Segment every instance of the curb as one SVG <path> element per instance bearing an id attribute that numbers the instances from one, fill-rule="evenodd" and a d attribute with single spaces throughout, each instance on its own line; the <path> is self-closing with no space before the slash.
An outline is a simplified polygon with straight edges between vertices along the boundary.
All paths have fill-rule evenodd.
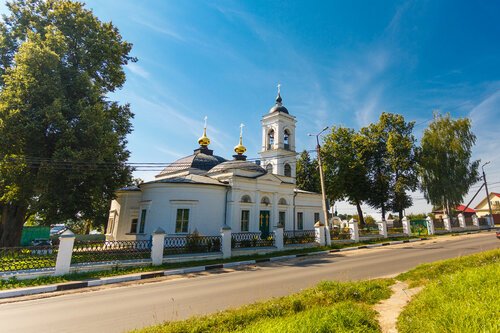
<path id="1" fill-rule="evenodd" d="M 301 257 L 330 254 L 330 253 L 343 252 L 363 249 L 367 249 L 392 245 L 429 240 L 430 238 L 423 237 L 414 239 L 356 246 L 339 249 L 334 249 L 323 251 L 281 256 L 221 264 L 215 264 L 203 266 L 196 266 L 183 269 L 176 269 L 118 276 L 101 278 L 87 281 L 75 281 L 53 285 L 37 286 L 10 290 L 0 291 L 0 299 L 47 293 L 57 291 L 61 291 L 79 289 L 132 281 L 142 280 L 165 276 L 180 275 L 233 267 L 259 264 L 260 263 L 282 261 Z"/>

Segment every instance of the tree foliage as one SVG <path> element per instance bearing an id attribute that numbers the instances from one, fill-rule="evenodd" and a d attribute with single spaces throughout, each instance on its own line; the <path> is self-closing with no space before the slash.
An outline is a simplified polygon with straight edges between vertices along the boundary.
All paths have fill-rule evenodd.
<path id="1" fill-rule="evenodd" d="M 110 23 L 103 23 L 80 3 L 63 0 L 18 0 L 6 4 L 11 13 L 0 25 L 0 73 L 2 77 L 0 84 L 0 205 L 2 209 L 2 226 L 0 246 L 18 245 L 23 222 L 30 211 L 36 211 L 48 223 L 77 218 L 105 223 L 109 202 L 115 189 L 129 182 L 131 170 L 125 163 L 130 153 L 126 149 L 126 136 L 131 130 L 130 119 L 133 115 L 127 105 L 121 105 L 107 99 L 106 95 L 121 87 L 125 81 L 124 65 L 136 59 L 129 56 L 131 44 L 123 41 L 117 29 Z"/>
<path id="2" fill-rule="evenodd" d="M 324 143 L 321 150 L 325 168 L 325 181 L 326 191 L 328 198 L 335 201 L 340 200 L 346 200 L 357 207 L 360 222 L 364 224 L 363 216 L 361 208 L 361 204 L 369 198 L 369 184 L 367 176 L 367 170 L 362 152 L 361 136 L 352 129 L 341 127 L 334 127 L 331 131 L 324 139 Z"/>
<path id="3" fill-rule="evenodd" d="M 406 122 L 402 115 L 383 112 L 378 121 L 361 130 L 363 141 L 363 154 L 368 172 L 368 176 L 370 187 L 370 194 L 367 201 L 372 207 L 381 209 L 383 220 L 387 211 L 398 212 L 401 219 L 404 209 L 412 206 L 412 200 L 408 192 L 416 190 L 418 184 L 417 169 L 417 150 L 413 133 L 414 122 Z"/>
<path id="4" fill-rule="evenodd" d="M 316 159 L 311 159 L 310 155 L 305 149 L 300 155 L 297 161 L 296 168 L 296 182 L 297 188 L 307 191 L 319 193 L 320 191 L 320 181 L 319 177 L 318 164 Z"/>
<path id="5" fill-rule="evenodd" d="M 479 160 L 471 161 L 472 149 L 475 143 L 476 137 L 471 130 L 471 123 L 469 119 L 465 118 L 453 120 L 449 114 L 445 115 L 435 114 L 433 121 L 424 132 L 421 142 L 421 151 L 419 173 L 421 188 L 427 201 L 436 207 L 446 207 L 449 213 L 450 207 L 455 207 L 461 203 L 472 185 L 479 179 L 478 167 Z"/>

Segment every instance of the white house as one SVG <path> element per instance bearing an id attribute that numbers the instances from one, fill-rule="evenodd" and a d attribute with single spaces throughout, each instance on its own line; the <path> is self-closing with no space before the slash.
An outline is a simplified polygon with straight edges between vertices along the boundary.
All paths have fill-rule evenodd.
<path id="1" fill-rule="evenodd" d="M 143 183 L 138 187 L 121 188 L 116 194 L 116 199 L 112 200 L 106 237 L 110 240 L 125 240 L 148 239 L 153 231 L 160 227 L 169 235 L 186 235 L 196 230 L 203 235 L 217 235 L 222 227 L 230 227 L 233 232 L 261 232 L 265 235 L 279 225 L 284 226 L 285 230 L 309 230 L 314 228 L 315 221 L 322 221 L 320 194 L 295 189 L 296 162 L 295 139 L 295 119 L 282 104 L 282 99 L 278 90 L 277 102 L 262 119 L 262 148 L 260 153 L 261 161 L 247 161 L 241 135 L 232 160 L 228 160 L 216 155 L 208 148 L 210 141 L 206 134 L 206 124 L 202 137 L 197 141 L 200 145 L 193 154 L 180 159 L 169 165 L 155 177 L 154 181 Z"/>

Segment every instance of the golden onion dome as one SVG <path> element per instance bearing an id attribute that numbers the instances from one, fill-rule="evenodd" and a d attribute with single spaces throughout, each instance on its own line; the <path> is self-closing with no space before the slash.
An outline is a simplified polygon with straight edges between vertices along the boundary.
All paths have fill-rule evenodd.
<path id="1" fill-rule="evenodd" d="M 207 137 L 206 132 L 206 128 L 205 126 L 203 134 L 198 140 L 198 144 L 199 142 L 200 146 L 208 146 L 210 143 L 210 139 Z"/>
<path id="2" fill-rule="evenodd" d="M 243 146 L 242 141 L 240 136 L 240 140 L 239 144 L 234 147 L 234 151 L 238 154 L 240 154 L 240 155 L 245 153 L 247 149 L 245 148 L 247 147 Z"/>
<path id="3" fill-rule="evenodd" d="M 246 148 L 242 143 L 242 135 L 244 124 L 240 124 L 240 133 L 239 144 L 234 147 L 234 151 L 239 155 L 241 155 L 245 153 L 247 149 Z"/>

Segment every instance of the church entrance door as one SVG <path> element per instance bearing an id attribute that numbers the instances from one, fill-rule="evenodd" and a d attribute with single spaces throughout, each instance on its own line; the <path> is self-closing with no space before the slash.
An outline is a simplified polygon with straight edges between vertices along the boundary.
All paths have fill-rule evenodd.
<path id="1" fill-rule="evenodd" d="M 270 215 L 270 211 L 260 211 L 259 225 L 259 229 L 261 232 L 263 238 L 267 238 L 269 234 L 269 225 Z"/>

